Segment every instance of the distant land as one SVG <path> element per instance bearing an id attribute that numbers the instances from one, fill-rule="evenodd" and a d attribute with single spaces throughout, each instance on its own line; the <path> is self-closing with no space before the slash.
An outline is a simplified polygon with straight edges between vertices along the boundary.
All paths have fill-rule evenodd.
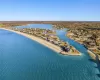
<path id="1" fill-rule="evenodd" d="M 50 24 L 61 27 L 68 28 L 80 28 L 81 26 L 81 28 L 85 27 L 89 27 L 87 28 L 91 27 L 95 28 L 93 27 L 100 27 L 100 21 L 0 21 L 0 23 L 4 25 L 5 26 L 9 26 L 7 27 L 12 26 L 17 26 L 31 24 Z"/>

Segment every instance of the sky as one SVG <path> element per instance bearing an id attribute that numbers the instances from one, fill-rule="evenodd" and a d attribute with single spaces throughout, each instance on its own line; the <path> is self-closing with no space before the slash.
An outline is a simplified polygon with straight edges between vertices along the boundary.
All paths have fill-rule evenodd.
<path id="1" fill-rule="evenodd" d="M 100 0 L 0 0 L 0 21 L 47 21 L 45 20 L 50 21 L 100 21 Z"/>

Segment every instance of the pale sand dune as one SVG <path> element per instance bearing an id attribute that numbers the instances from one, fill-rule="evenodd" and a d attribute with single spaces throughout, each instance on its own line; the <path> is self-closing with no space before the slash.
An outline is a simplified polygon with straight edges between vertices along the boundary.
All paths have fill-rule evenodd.
<path id="1" fill-rule="evenodd" d="M 13 32 L 24 36 L 38 42 L 39 43 L 49 48 L 58 53 L 60 53 L 60 52 L 62 53 L 60 54 L 71 55 L 82 55 L 80 54 L 75 54 L 64 52 L 62 52 L 61 51 L 61 48 L 60 47 L 53 44 L 49 42 L 47 42 L 47 41 L 40 38 L 36 37 L 35 36 L 24 33 L 17 31 L 16 31 L 9 29 L 4 28 L 0 28 L 1 29 L 7 30 Z"/>

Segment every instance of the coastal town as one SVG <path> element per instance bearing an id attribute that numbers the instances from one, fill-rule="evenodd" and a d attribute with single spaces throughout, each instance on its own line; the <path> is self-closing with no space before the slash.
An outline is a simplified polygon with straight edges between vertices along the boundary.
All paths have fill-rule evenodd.
<path id="1" fill-rule="evenodd" d="M 68 29 L 66 36 L 78 42 L 88 49 L 88 50 L 92 51 L 92 52 L 97 54 L 100 55 L 100 23 L 98 22 L 63 22 L 57 21 L 59 22 L 55 21 L 56 22 L 48 21 L 33 21 L 27 22 L 29 21 L 25 22 L 24 21 L 22 22 L 15 22 L 9 23 L 11 22 L 5 23 L 7 22 L 2 22 L 2 24 L 0 26 L 5 28 L 12 27 L 9 29 L 12 29 L 16 31 L 18 31 L 32 35 L 33 35 L 49 42 L 57 46 L 62 47 L 60 48 L 66 51 L 70 51 L 71 50 L 69 44 L 64 42 L 64 41 L 61 40 L 57 37 L 55 32 L 50 30 L 42 29 L 35 28 L 29 29 L 30 28 L 26 29 L 27 28 L 22 29 L 14 28 L 16 26 L 21 26 L 29 24 L 52 24 L 53 28 L 57 29 L 61 29 L 66 28 Z M 74 51 L 73 49 L 71 53 L 74 52 L 79 52 L 76 49 Z"/>
<path id="2" fill-rule="evenodd" d="M 66 35 L 67 36 L 72 39 L 78 42 L 86 47 L 86 48 L 99 56 L 100 56 L 100 28 L 83 28 L 81 29 L 69 29 Z"/>
<path id="3" fill-rule="evenodd" d="M 44 40 L 58 47 L 61 49 L 60 54 L 63 54 L 63 55 L 81 55 L 81 53 L 77 50 L 73 46 L 69 45 L 67 42 L 64 42 L 64 41 L 59 39 L 59 37 L 56 35 L 56 32 L 52 30 L 48 30 L 48 29 L 40 29 L 40 28 L 23 28 L 23 29 L 20 29 L 20 28 L 14 28 L 14 27 L 13 28 L 11 27 L 9 28 L 10 30 L 14 30 L 14 31 L 22 32 L 22 33 L 26 33 L 26 34 L 32 35 L 41 39 Z M 8 29 L 8 28 L 7 29 Z"/>

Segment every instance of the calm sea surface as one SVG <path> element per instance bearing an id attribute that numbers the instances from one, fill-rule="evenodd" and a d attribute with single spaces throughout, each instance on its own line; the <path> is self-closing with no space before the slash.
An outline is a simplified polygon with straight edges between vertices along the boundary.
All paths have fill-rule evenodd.
<path id="1" fill-rule="evenodd" d="M 66 30 L 64 29 L 62 30 L 56 30 L 57 34 L 62 40 L 67 41 L 72 45 L 76 47 L 82 54 L 82 56 L 64 56 L 55 52 L 48 48 L 34 41 L 23 36 L 19 35 L 15 33 L 4 30 L 0 30 L 0 80 L 100 80 L 99 73 L 100 75 L 100 73 L 97 67 L 97 64 L 93 62 L 87 53 L 87 51 L 83 46 L 72 40 L 66 37 L 65 38 Z M 41 28 L 53 29 L 52 26 L 53 25 L 45 24 L 35 24 L 33 25 L 23 26 L 28 28 L 32 27 Z"/>

